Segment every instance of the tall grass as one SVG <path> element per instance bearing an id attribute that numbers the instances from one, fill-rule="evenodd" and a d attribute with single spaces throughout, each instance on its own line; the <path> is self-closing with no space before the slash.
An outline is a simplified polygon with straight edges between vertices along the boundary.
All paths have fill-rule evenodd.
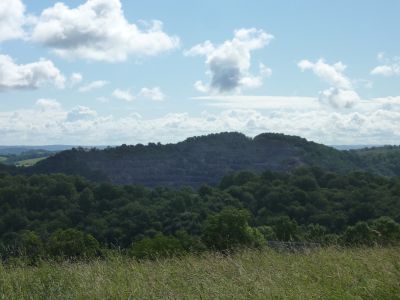
<path id="1" fill-rule="evenodd" d="M 342 299 L 400 299 L 400 248 L 339 249 L 328 248 L 299 253 L 280 253 L 270 250 L 246 250 L 229 256 L 213 253 L 198 256 L 194 255 L 156 261 L 137 261 L 121 255 L 111 255 L 104 260 L 76 263 L 67 263 L 43 262 L 38 267 L 22 266 L 0 266 L 0 299 L 7 299 Z"/>

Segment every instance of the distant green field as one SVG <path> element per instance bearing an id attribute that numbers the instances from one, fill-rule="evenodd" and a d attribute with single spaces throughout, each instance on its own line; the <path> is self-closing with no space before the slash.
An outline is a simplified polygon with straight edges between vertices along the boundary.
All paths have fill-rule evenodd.
<path id="1" fill-rule="evenodd" d="M 24 160 L 16 162 L 15 165 L 19 167 L 27 167 L 32 166 L 39 162 L 39 161 L 43 160 L 47 158 L 47 155 L 46 157 L 42 157 L 38 158 Z"/>
<path id="2" fill-rule="evenodd" d="M 12 266 L 0 265 L 0 299 L 261 299 L 333 299 L 337 300 L 348 299 L 400 299 L 400 276 L 399 249 L 369 248 L 371 249 L 324 249 L 302 253 L 279 253 L 272 251 L 246 251 L 233 255 L 208 254 L 200 256 L 193 255 L 165 260 L 140 262 L 120 255 L 90 262 L 69 263 L 43 262 L 39 266 L 19 265 Z"/>
<path id="3" fill-rule="evenodd" d="M 7 157 L 1 156 L 0 157 L 0 163 L 6 161 L 7 159 Z"/>

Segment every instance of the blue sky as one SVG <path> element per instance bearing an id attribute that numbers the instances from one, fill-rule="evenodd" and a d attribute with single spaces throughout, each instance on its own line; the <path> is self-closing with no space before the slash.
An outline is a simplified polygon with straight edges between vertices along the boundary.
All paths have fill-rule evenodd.
<path id="1" fill-rule="evenodd" d="M 318 0 L 296 1 L 189 1 L 66 0 L 62 1 L 4 0 L 0 6 L 0 144 L 97 144 L 144 143 L 152 141 L 175 142 L 190 136 L 223 131 L 239 131 L 251 136 L 268 131 L 299 135 L 325 144 L 397 144 L 400 136 L 400 44 L 398 40 L 400 1 L 322 1 Z"/>

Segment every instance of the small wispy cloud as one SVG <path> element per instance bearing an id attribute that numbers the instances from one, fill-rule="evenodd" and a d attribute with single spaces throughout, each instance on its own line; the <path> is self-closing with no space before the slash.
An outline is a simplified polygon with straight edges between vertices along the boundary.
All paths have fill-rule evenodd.
<path id="1" fill-rule="evenodd" d="M 155 101 L 162 101 L 165 99 L 165 95 L 162 91 L 160 87 L 156 87 L 150 88 L 145 87 L 141 89 L 138 96 L 141 97 Z"/>
<path id="2" fill-rule="evenodd" d="M 115 89 L 112 94 L 112 96 L 118 99 L 123 100 L 129 102 L 135 100 L 135 97 L 130 90 L 127 90 Z"/>
<path id="3" fill-rule="evenodd" d="M 375 67 L 375 68 L 370 71 L 371 75 L 381 75 L 387 77 L 396 76 L 400 75 L 400 57 L 387 58 L 385 54 L 380 52 L 377 56 L 378 61 L 382 64 Z"/>
<path id="4" fill-rule="evenodd" d="M 79 92 L 88 92 L 93 90 L 102 88 L 110 82 L 102 80 L 98 80 L 90 83 L 79 88 Z"/>

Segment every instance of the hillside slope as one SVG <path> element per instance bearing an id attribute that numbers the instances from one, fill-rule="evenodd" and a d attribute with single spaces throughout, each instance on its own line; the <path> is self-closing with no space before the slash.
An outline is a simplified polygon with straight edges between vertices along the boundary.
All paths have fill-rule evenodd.
<path id="1" fill-rule="evenodd" d="M 179 143 L 163 145 L 151 143 L 147 145 L 123 146 L 101 150 L 94 149 L 86 150 L 81 148 L 64 151 L 42 161 L 27 171 L 31 173 L 62 173 L 80 175 L 93 180 L 108 180 L 117 184 L 137 184 L 149 187 L 160 186 L 168 186 L 173 187 L 188 186 L 197 187 L 203 184 L 216 185 L 224 175 L 241 170 L 260 172 L 267 169 L 277 171 L 288 171 L 301 166 L 317 166 L 336 171 L 348 171 L 354 169 L 358 169 L 361 164 L 359 160 L 359 155 L 355 152 L 340 151 L 330 147 L 308 141 L 299 137 L 268 133 L 251 138 L 239 133 L 221 133 L 191 138 Z"/>

